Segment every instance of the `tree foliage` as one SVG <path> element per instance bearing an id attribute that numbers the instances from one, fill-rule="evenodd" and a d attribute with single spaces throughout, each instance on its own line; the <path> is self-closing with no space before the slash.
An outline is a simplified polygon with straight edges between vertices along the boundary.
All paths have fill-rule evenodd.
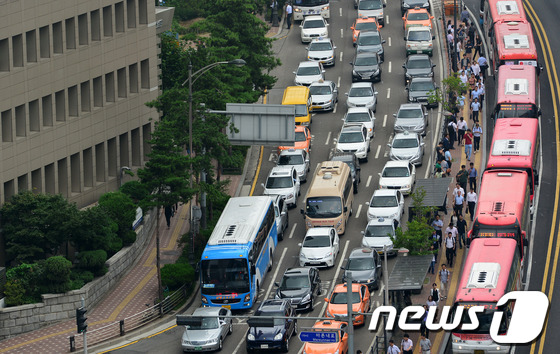
<path id="1" fill-rule="evenodd" d="M 137 207 L 129 196 L 119 191 L 106 193 L 99 198 L 99 206 L 106 211 L 106 212 L 110 217 L 118 226 L 117 234 L 123 244 L 129 244 L 135 241 L 135 233 L 132 229 L 132 224 L 136 217 L 136 209 Z"/>
<path id="2" fill-rule="evenodd" d="M 450 112 L 455 112 L 457 108 L 457 97 L 458 97 L 467 90 L 467 85 L 463 83 L 457 75 L 457 73 L 453 73 L 452 75 L 442 80 L 442 87 L 437 89 L 437 90 L 430 93 L 429 100 L 431 102 L 437 102 L 441 104 L 444 109 Z"/>
<path id="3" fill-rule="evenodd" d="M 122 240 L 117 236 L 118 227 L 117 223 L 112 219 L 104 208 L 97 206 L 80 211 L 72 235 L 71 241 L 78 251 L 84 251 L 102 249 L 112 255 L 122 248 Z"/>

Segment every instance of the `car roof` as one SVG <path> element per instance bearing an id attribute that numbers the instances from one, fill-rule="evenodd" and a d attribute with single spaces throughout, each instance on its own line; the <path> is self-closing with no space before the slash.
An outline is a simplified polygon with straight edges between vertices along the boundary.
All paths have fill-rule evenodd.
<path id="1" fill-rule="evenodd" d="M 354 258 L 373 258 L 373 251 L 371 248 L 365 247 L 359 247 L 361 248 L 356 248 L 351 251 L 349 255 L 349 259 Z"/>
<path id="2" fill-rule="evenodd" d="M 404 132 L 403 132 L 395 134 L 395 135 L 393 140 L 404 139 L 413 139 L 418 140 L 419 136 L 419 134 L 414 132 L 406 131 Z"/>
<path id="3" fill-rule="evenodd" d="M 359 36 L 380 36 L 380 32 L 378 31 L 373 31 L 369 30 L 371 31 L 360 31 Z"/>
<path id="4" fill-rule="evenodd" d="M 330 230 L 334 228 L 330 227 L 314 227 L 308 229 L 305 236 L 316 236 L 327 235 L 327 237 L 330 233 Z"/>
<path id="5" fill-rule="evenodd" d="M 306 131 L 306 127 L 302 125 L 296 125 L 295 128 L 295 132 L 304 132 Z"/>
<path id="6" fill-rule="evenodd" d="M 387 161 L 384 167 L 384 168 L 389 167 L 408 167 L 408 166 L 410 162 L 407 160 L 403 161 Z"/>
<path id="7" fill-rule="evenodd" d="M 368 113 L 369 112 L 369 108 L 365 107 L 351 107 L 350 109 L 349 107 L 346 113 L 346 114 L 351 113 L 360 113 L 364 112 Z"/>
<path id="8" fill-rule="evenodd" d="M 360 87 L 366 87 L 373 88 L 373 84 L 369 82 L 356 82 L 351 84 L 351 88 Z"/>
<path id="9" fill-rule="evenodd" d="M 422 108 L 422 104 L 420 103 L 404 103 L 399 106 L 399 110 L 404 109 L 415 109 Z"/>
<path id="10" fill-rule="evenodd" d="M 397 190 L 387 189 L 378 189 L 374 191 L 373 196 L 396 196 L 397 194 Z"/>
<path id="11" fill-rule="evenodd" d="M 311 67 L 320 66 L 319 63 L 320 62 L 307 61 L 303 61 L 299 63 L 299 67 L 304 67 L 306 66 Z"/>
<path id="12" fill-rule="evenodd" d="M 286 300 L 282 299 L 267 299 L 260 305 L 257 311 L 261 311 L 265 312 L 272 311 L 276 311 L 280 309 L 282 309 L 286 307 Z"/>
<path id="13" fill-rule="evenodd" d="M 342 283 L 344 284 L 337 284 L 333 290 L 333 294 L 336 293 L 346 292 L 347 290 L 346 283 Z M 352 283 L 352 292 L 359 292 L 362 286 L 362 284 L 356 283 Z"/>
<path id="14" fill-rule="evenodd" d="M 276 166 L 272 168 L 268 176 L 269 177 L 273 176 L 274 173 L 274 177 L 289 176 L 290 176 L 292 171 L 295 168 L 292 166 Z"/>
<path id="15" fill-rule="evenodd" d="M 413 27 L 408 27 L 407 31 L 429 31 L 431 34 L 431 29 L 427 26 L 411 26 Z"/>
<path id="16" fill-rule="evenodd" d="M 341 130 L 341 132 L 362 132 L 363 127 L 364 127 L 363 123 L 347 123 L 349 124 L 344 124 Z"/>
<path id="17" fill-rule="evenodd" d="M 377 22 L 377 19 L 374 17 L 363 16 L 356 19 L 356 23 L 365 22 Z"/>
<path id="18" fill-rule="evenodd" d="M 307 275 L 310 273 L 311 267 L 301 267 L 299 268 L 289 268 L 285 270 L 284 275 L 284 276 L 289 275 L 287 276 L 294 275 Z"/>
<path id="19" fill-rule="evenodd" d="M 313 39 L 311 43 L 317 43 L 326 42 L 330 43 L 332 42 L 330 38 L 328 37 L 318 37 L 320 38 Z"/>
<path id="20" fill-rule="evenodd" d="M 355 158 L 355 154 L 354 153 L 336 152 L 332 155 L 331 161 L 336 161 L 351 162 L 353 163 Z"/>
<path id="21" fill-rule="evenodd" d="M 291 148 L 290 149 L 282 150 L 279 156 L 292 155 L 304 155 L 304 150 Z"/>
<path id="22" fill-rule="evenodd" d="M 316 81 L 310 84 L 312 85 L 309 86 L 328 86 L 333 82 L 330 80 L 325 80 L 321 81 Z"/>
<path id="23" fill-rule="evenodd" d="M 411 79 L 413 80 L 411 81 L 416 81 L 433 82 L 433 79 L 429 77 L 415 77 Z"/>
<path id="24" fill-rule="evenodd" d="M 220 307 L 200 307 L 195 310 L 192 315 L 198 315 L 213 316 L 217 316 L 219 315 Z"/>
<path id="25" fill-rule="evenodd" d="M 417 12 L 415 13 L 423 12 L 421 13 L 426 13 L 430 14 L 429 13 L 425 8 L 416 7 L 414 8 L 410 8 L 406 11 L 409 13 L 412 13 Z"/>
<path id="26" fill-rule="evenodd" d="M 313 328 L 329 328 L 340 329 L 342 324 L 346 324 L 346 322 L 343 322 L 331 320 L 324 320 L 326 321 L 322 321 L 316 322 L 313 326 Z"/>
<path id="27" fill-rule="evenodd" d="M 385 226 L 386 225 L 393 226 L 394 228 L 394 219 L 386 218 L 374 218 L 368 222 L 367 226 L 372 226 L 381 225 Z"/>
<path id="28" fill-rule="evenodd" d="M 430 60 L 430 58 L 428 54 L 411 54 L 407 59 L 407 61 L 416 60 Z"/>
<path id="29" fill-rule="evenodd" d="M 304 21 L 317 20 L 323 20 L 322 16 L 318 15 L 314 15 L 310 16 L 306 16 L 304 19 Z"/>

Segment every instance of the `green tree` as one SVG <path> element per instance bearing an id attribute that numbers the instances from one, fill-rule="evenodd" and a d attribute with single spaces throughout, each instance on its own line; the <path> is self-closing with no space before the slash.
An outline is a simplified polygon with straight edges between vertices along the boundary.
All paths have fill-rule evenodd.
<path id="1" fill-rule="evenodd" d="M 76 226 L 72 232 L 71 241 L 78 251 L 87 251 L 101 249 L 105 250 L 108 254 L 112 255 L 122 248 L 122 240 L 117 236 L 118 224 L 112 219 L 104 208 L 97 206 L 80 211 L 76 221 Z"/>
<path id="2" fill-rule="evenodd" d="M 428 99 L 430 103 L 437 102 L 441 104 L 444 109 L 450 112 L 456 111 L 457 107 L 457 97 L 458 97 L 467 90 L 467 85 L 463 83 L 457 75 L 457 73 L 453 73 L 452 75 L 442 80 L 442 87 L 437 89 L 436 91 L 432 91 Z"/>
<path id="3" fill-rule="evenodd" d="M 75 205 L 70 203 L 60 195 L 33 194 L 32 192 L 26 191 L 12 197 L 11 201 L 5 203 L 0 211 L 2 215 L 2 225 L 8 262 L 15 261 L 16 263 L 31 262 L 35 260 L 44 259 L 49 255 L 55 255 L 59 248 L 69 239 L 78 210 Z"/>
<path id="4" fill-rule="evenodd" d="M 49 258 L 44 262 L 43 269 L 44 278 L 42 279 L 43 287 L 47 292 L 56 293 L 63 293 L 70 290 L 70 278 L 72 263 L 62 256 L 54 256 Z"/>
<path id="5" fill-rule="evenodd" d="M 132 199 L 134 203 L 138 204 L 142 200 L 146 198 L 149 193 L 146 189 L 145 185 L 143 185 L 140 181 L 135 180 L 124 183 L 121 187 L 120 191 L 128 196 Z"/>
<path id="6" fill-rule="evenodd" d="M 132 229 L 132 224 L 136 217 L 136 209 L 137 207 L 129 196 L 119 191 L 106 193 L 99 198 L 99 206 L 104 209 L 111 218 L 118 226 L 117 234 L 124 244 L 130 244 L 134 242 L 135 238 L 135 233 Z"/>

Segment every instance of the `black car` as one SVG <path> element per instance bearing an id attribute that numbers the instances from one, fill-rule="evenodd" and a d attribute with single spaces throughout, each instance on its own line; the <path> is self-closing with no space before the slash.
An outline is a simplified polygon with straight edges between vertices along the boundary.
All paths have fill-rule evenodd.
<path id="1" fill-rule="evenodd" d="M 272 299 L 264 301 L 259 307 L 253 317 L 249 318 L 248 322 L 249 328 L 246 337 L 246 348 L 249 353 L 259 350 L 281 350 L 285 352 L 289 352 L 289 341 L 292 336 L 297 334 L 297 320 L 289 318 L 296 316 L 295 311 L 290 304 L 288 300 Z M 286 317 L 282 318 L 267 319 L 263 317 Z"/>
<path id="2" fill-rule="evenodd" d="M 426 54 L 414 54 L 409 56 L 405 62 L 402 67 L 405 69 L 404 80 L 406 86 L 412 78 L 417 77 L 433 77 L 434 74 L 433 69 L 436 65 L 432 63 L 431 58 Z"/>
<path id="3" fill-rule="evenodd" d="M 288 268 L 285 272 L 280 283 L 275 283 L 277 288 L 276 293 L 276 299 L 285 299 L 297 310 L 307 310 L 312 311 L 315 297 L 321 295 L 321 281 L 318 269 L 314 267 L 307 267 L 305 268 Z"/>
<path id="4" fill-rule="evenodd" d="M 424 8 L 428 10 L 429 13 L 430 11 L 430 4 L 428 0 L 401 0 L 401 16 L 404 16 L 405 12 L 409 9 L 414 9 L 415 7 Z"/>
<path id="5" fill-rule="evenodd" d="M 406 89 L 408 92 L 408 102 L 417 102 L 422 104 L 429 108 L 438 106 L 437 100 L 433 99 L 431 95 L 435 96 L 435 93 L 438 87 L 435 84 L 433 78 L 427 77 L 418 77 L 412 79 Z"/>
<path id="6" fill-rule="evenodd" d="M 351 174 L 353 181 L 353 192 L 355 195 L 358 191 L 358 185 L 361 181 L 360 173 L 361 169 L 359 162 L 359 160 L 354 153 L 336 152 L 332 155 L 331 161 L 340 161 L 344 162 L 349 165 L 351 170 Z"/>
<path id="7" fill-rule="evenodd" d="M 349 272 L 351 272 L 353 282 L 359 283 L 368 286 L 369 290 L 378 290 L 381 282 L 383 272 L 380 259 L 379 254 L 371 248 L 357 248 L 352 250 L 346 263 L 346 266 L 341 268 L 345 270 L 344 271 L 342 282 L 345 283 Z"/>
<path id="8" fill-rule="evenodd" d="M 361 81 L 381 81 L 381 75 L 382 71 L 380 63 L 380 59 L 377 53 L 369 52 L 364 52 L 356 54 L 353 62 L 349 63 L 353 66 L 352 77 L 352 82 Z"/>

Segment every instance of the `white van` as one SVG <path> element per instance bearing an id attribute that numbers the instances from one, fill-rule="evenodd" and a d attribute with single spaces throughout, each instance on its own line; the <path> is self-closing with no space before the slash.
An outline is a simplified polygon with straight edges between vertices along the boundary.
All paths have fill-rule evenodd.
<path id="1" fill-rule="evenodd" d="M 433 53 L 433 41 L 436 37 L 432 35 L 430 28 L 425 26 L 417 26 L 415 27 L 409 27 L 406 32 L 404 39 L 406 43 L 406 55 L 417 54 L 427 54 L 432 57 Z"/>

